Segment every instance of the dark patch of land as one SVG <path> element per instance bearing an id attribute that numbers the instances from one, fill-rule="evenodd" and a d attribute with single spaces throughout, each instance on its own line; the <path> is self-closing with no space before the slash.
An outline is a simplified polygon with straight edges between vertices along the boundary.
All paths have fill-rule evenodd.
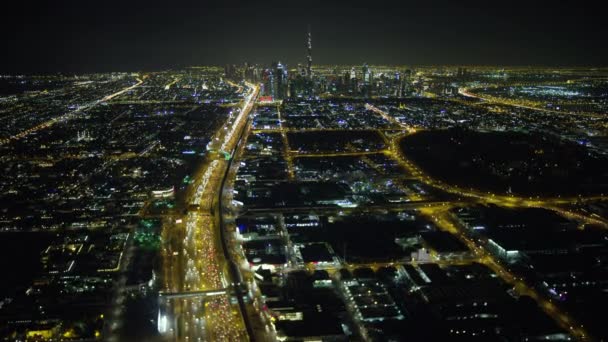
<path id="1" fill-rule="evenodd" d="M 523 195 L 584 195 L 608 193 L 608 160 L 604 157 L 592 154 L 585 146 L 536 133 L 530 134 L 515 132 L 478 132 L 460 129 L 448 130 L 424 131 L 404 138 L 400 145 L 404 154 L 432 176 L 448 183 L 468 188 L 470 187 L 497 193 L 506 193 L 511 192 Z"/>

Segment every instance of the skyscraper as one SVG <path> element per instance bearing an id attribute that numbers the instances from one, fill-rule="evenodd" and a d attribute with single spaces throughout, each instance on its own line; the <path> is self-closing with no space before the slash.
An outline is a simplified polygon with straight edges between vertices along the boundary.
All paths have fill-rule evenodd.
<path id="1" fill-rule="evenodd" d="M 363 82 L 368 85 L 372 82 L 372 72 L 367 63 L 364 63 L 363 67 L 362 68 Z"/>
<path id="2" fill-rule="evenodd" d="M 279 63 L 274 66 L 274 69 L 276 77 L 276 95 L 275 95 L 277 99 L 284 99 L 287 97 L 288 83 L 288 77 L 287 70 L 285 66 L 279 62 Z"/>
<path id="3" fill-rule="evenodd" d="M 308 27 L 307 42 L 307 77 L 312 80 L 312 40 L 310 26 Z"/>
<path id="4" fill-rule="evenodd" d="M 372 72 L 367 63 L 364 63 L 363 67 L 362 68 L 362 75 L 363 81 L 362 90 L 361 88 L 364 97 L 371 97 L 372 79 L 373 77 Z"/>
<path id="5" fill-rule="evenodd" d="M 276 96 L 274 68 L 267 68 L 263 70 L 262 81 L 262 94 L 266 96 L 270 96 L 274 99 Z"/>
<path id="6" fill-rule="evenodd" d="M 355 67 L 352 67 L 350 71 L 350 91 L 351 93 L 356 94 L 358 91 L 358 82 Z"/>

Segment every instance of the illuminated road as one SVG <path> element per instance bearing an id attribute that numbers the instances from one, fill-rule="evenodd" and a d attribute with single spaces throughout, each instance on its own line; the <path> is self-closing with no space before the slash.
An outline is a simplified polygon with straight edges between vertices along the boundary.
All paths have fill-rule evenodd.
<path id="1" fill-rule="evenodd" d="M 575 217 L 586 222 L 606 226 L 606 224 L 603 220 L 596 218 L 564 210 L 559 207 L 561 205 L 608 199 L 608 196 L 564 197 L 546 197 L 542 198 L 538 197 L 523 197 L 512 195 L 504 195 L 478 191 L 471 188 L 467 189 L 447 184 L 436 179 L 432 178 L 410 160 L 405 157 L 401 151 L 400 146 L 400 141 L 406 135 L 396 136 L 391 138 L 390 154 L 411 174 L 422 182 L 428 185 L 452 194 L 476 200 L 481 203 L 490 204 L 494 204 L 507 207 L 532 207 L 543 208 L 558 212 L 563 215 L 568 216 Z"/>
<path id="2" fill-rule="evenodd" d="M 574 320 L 547 299 L 539 294 L 519 278 L 505 269 L 490 253 L 467 236 L 465 231 L 451 222 L 448 216 L 448 211 L 451 206 L 436 208 L 421 208 L 420 211 L 429 217 L 440 228 L 457 236 L 477 255 L 480 260 L 494 271 L 506 282 L 512 285 L 520 295 L 526 295 L 534 299 L 544 311 L 556 321 L 563 328 L 579 339 L 585 341 L 589 336 L 580 324 L 574 322 Z M 456 195 L 469 198 L 481 203 L 490 203 L 507 207 L 538 207 L 556 211 L 565 216 L 572 216 L 577 214 L 562 210 L 556 206 L 560 204 L 567 204 L 587 200 L 606 199 L 602 196 L 561 198 L 546 198 L 538 199 L 507 196 L 481 192 L 470 189 L 464 189 L 446 184 L 431 177 L 404 156 L 401 152 L 399 142 L 405 135 L 392 137 L 391 152 L 398 161 L 412 174 L 428 185 Z M 603 224 L 603 222 L 591 217 L 578 214 L 576 218 L 585 222 Z"/>
<path id="3" fill-rule="evenodd" d="M 436 260 L 437 259 L 421 260 L 401 260 L 382 262 L 360 263 L 349 263 L 342 260 L 338 263 L 324 265 L 311 263 L 296 265 L 280 269 L 285 273 L 296 271 L 303 271 L 312 272 L 318 270 L 323 270 L 331 274 L 338 272 L 342 269 L 346 269 L 352 272 L 357 269 L 364 268 L 370 268 L 375 271 L 377 271 L 381 268 L 390 267 L 398 267 L 406 265 L 414 265 L 433 264 L 441 267 L 458 266 L 469 265 L 476 262 L 479 263 L 483 263 L 482 259 L 478 257 L 471 257 L 469 258 L 459 258 Z"/>
<path id="4" fill-rule="evenodd" d="M 410 133 L 412 133 L 416 132 L 416 128 L 405 124 L 400 122 L 393 117 L 376 107 L 366 102 L 365 107 L 365 108 L 374 112 L 378 114 L 386 120 L 405 129 Z"/>
<path id="5" fill-rule="evenodd" d="M 378 154 L 386 152 L 385 150 L 364 151 L 346 152 L 330 152 L 308 153 L 304 153 L 293 150 L 289 152 L 292 158 L 312 158 L 335 157 L 339 157 L 354 156 L 352 157 Z"/>
<path id="6" fill-rule="evenodd" d="M 463 96 L 476 99 L 481 100 L 487 103 L 493 104 L 497 104 L 532 110 L 561 115 L 573 115 L 603 119 L 606 117 L 600 114 L 588 113 L 571 113 L 567 111 L 559 111 L 545 108 L 541 107 L 536 107 L 519 103 L 515 100 L 490 96 L 484 96 L 473 93 L 467 88 L 459 88 L 458 93 Z"/>
<path id="7" fill-rule="evenodd" d="M 176 83 L 180 81 L 180 78 L 176 78 L 178 77 L 175 78 L 169 83 L 165 85 L 164 90 L 169 90 L 171 87 L 172 86 L 176 84 Z"/>
<path id="8" fill-rule="evenodd" d="M 186 195 L 185 203 L 189 209 L 185 216 L 172 217 L 170 221 L 163 225 L 163 257 L 164 291 L 173 293 L 192 292 L 206 293 L 224 290 L 231 287 L 234 282 L 231 278 L 228 261 L 224 257 L 220 228 L 218 223 L 219 203 L 217 196 L 221 191 L 221 186 L 227 165 L 225 157 L 220 154 L 215 154 L 215 159 L 209 160 L 199 169 L 194 177 L 195 181 Z M 159 320 L 159 331 L 170 340 L 188 341 L 247 341 L 248 337 L 240 310 L 230 300 L 230 292 L 211 296 L 180 296 L 176 299 L 161 298 L 161 312 Z M 246 125 L 249 113 L 257 97 L 259 90 L 258 86 L 248 85 L 250 90 L 237 114 L 231 113 L 225 125 L 213 137 L 209 149 L 225 151 L 231 151 L 239 141 L 240 134 Z"/>
<path id="9" fill-rule="evenodd" d="M 85 110 L 90 109 L 96 106 L 101 103 L 106 102 L 129 91 L 141 86 L 145 81 L 141 79 L 137 79 L 138 81 L 137 83 L 131 86 L 125 88 L 115 93 L 108 95 L 103 98 L 99 100 L 94 101 L 79 108 L 47 121 L 30 128 L 14 135 L 10 137 L 0 140 L 0 145 L 5 145 L 11 141 L 18 140 L 30 134 L 50 127 L 59 122 L 63 122 L 72 118 L 77 114 Z"/>
<path id="10" fill-rule="evenodd" d="M 390 132 L 399 131 L 399 128 L 380 128 L 376 129 L 364 128 L 334 128 L 330 127 L 326 128 L 322 127 L 321 128 L 317 127 L 297 128 L 289 127 L 285 127 L 281 125 L 281 126 L 275 128 L 253 129 L 252 132 L 253 134 L 264 133 L 278 133 L 282 132 L 287 133 L 295 133 L 318 132 L 367 132 L 371 131 L 380 132 Z"/>
<path id="11" fill-rule="evenodd" d="M 425 200 L 400 203 L 386 204 L 378 205 L 366 204 L 345 208 L 346 207 L 328 206 L 310 206 L 288 207 L 276 207 L 254 208 L 248 208 L 240 214 L 246 214 L 250 213 L 255 214 L 275 212 L 280 213 L 317 212 L 321 212 L 326 214 L 342 212 L 346 213 L 363 212 L 374 212 L 397 211 L 409 210 L 428 207 L 435 208 L 443 208 L 449 206 L 467 205 L 467 202 L 428 201 Z"/>
<path id="12" fill-rule="evenodd" d="M 525 295 L 535 300 L 544 311 L 558 323 L 561 327 L 580 340 L 585 340 L 589 338 L 589 334 L 584 330 L 583 326 L 577 323 L 570 317 L 549 300 L 541 295 L 535 290 L 529 286 L 520 278 L 509 271 L 504 267 L 485 249 L 468 236 L 465 230 L 452 222 L 446 209 L 431 209 L 425 208 L 420 211 L 431 219 L 439 228 L 449 232 L 456 236 L 468 246 L 470 250 L 474 252 L 479 262 L 484 264 L 491 269 L 507 283 L 513 286 L 513 289 L 521 296 Z"/>
<path id="13" fill-rule="evenodd" d="M 278 129 L 260 130 L 251 130 L 254 134 L 267 132 L 280 133 L 285 147 L 284 157 L 288 162 L 295 158 L 327 158 L 347 156 L 359 157 L 371 166 L 377 168 L 372 160 L 366 160 L 366 156 L 381 153 L 398 162 L 408 172 L 408 178 L 413 178 L 430 187 L 455 195 L 453 201 L 425 201 L 422 197 L 410 202 L 381 205 L 364 205 L 354 208 L 322 207 L 307 206 L 288 208 L 247 208 L 239 214 L 253 214 L 270 213 L 274 214 L 304 212 L 328 213 L 337 212 L 348 214 L 356 212 L 369 212 L 395 210 L 417 210 L 437 225 L 440 229 L 450 232 L 463 241 L 471 252 L 471 256 L 449 260 L 430 260 L 429 262 L 442 266 L 459 265 L 478 262 L 486 265 L 511 286 L 518 295 L 526 295 L 535 300 L 544 311 L 573 336 L 583 341 L 590 337 L 581 326 L 548 299 L 529 286 L 520 278 L 508 270 L 487 251 L 484 246 L 479 245 L 467 235 L 466 231 L 452 222 L 449 212 L 452 208 L 480 204 L 494 204 L 506 207 L 533 207 L 544 208 L 555 211 L 562 215 L 585 223 L 606 224 L 603 220 L 563 208 L 564 205 L 608 198 L 604 196 L 570 197 L 559 198 L 524 197 L 484 192 L 473 189 L 467 189 L 447 184 L 431 177 L 402 154 L 399 143 L 404 136 L 417 133 L 418 129 L 401 123 L 383 111 L 367 103 L 366 108 L 381 116 L 402 129 L 402 133 L 397 135 L 385 134 L 386 130 L 380 129 L 376 130 L 385 140 L 389 147 L 385 150 L 356 152 L 351 151 L 303 153 L 289 149 L 288 132 L 323 131 L 330 131 L 334 129 L 296 129 L 284 127 L 281 120 Z M 270 318 L 263 308 L 263 299 L 256 286 L 254 273 L 249 269 L 242 249 L 233 248 L 231 260 L 240 260 L 243 266 L 243 281 L 249 285 L 250 295 L 253 300 L 250 311 L 251 317 L 259 317 L 258 328 L 262 333 L 255 335 L 260 340 L 272 340 L 275 330 Z M 352 269 L 362 267 L 369 267 L 373 269 L 389 266 L 397 267 L 408 264 L 416 265 L 423 262 L 415 260 L 397 260 L 393 262 L 364 264 L 348 263 L 338 257 L 336 262 L 325 264 L 307 264 L 291 261 L 280 272 L 300 270 L 312 271 L 320 268 L 332 273 L 342 268 Z M 225 202 L 230 202 L 233 187 L 229 184 Z M 234 181 L 236 174 L 236 168 L 228 178 Z M 236 159 L 241 155 L 237 151 Z M 290 174 L 290 179 L 295 176 Z"/>
<path id="14" fill-rule="evenodd" d="M 287 135 L 287 131 L 283 124 L 283 120 L 281 116 L 280 104 L 277 107 L 277 112 L 279 124 L 279 127 L 284 149 L 283 153 L 286 160 L 288 171 L 288 176 L 290 180 L 295 180 L 295 173 L 294 169 L 293 160 L 289 151 L 291 151 Z"/>

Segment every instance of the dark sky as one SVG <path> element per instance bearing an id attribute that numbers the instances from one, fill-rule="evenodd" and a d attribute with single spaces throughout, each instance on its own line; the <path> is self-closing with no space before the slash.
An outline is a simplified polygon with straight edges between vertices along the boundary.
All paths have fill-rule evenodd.
<path id="1" fill-rule="evenodd" d="M 306 25 L 311 24 L 313 36 L 313 62 L 319 64 L 356 63 L 415 65 L 444 64 L 544 65 L 606 65 L 608 60 L 607 26 L 602 8 L 588 0 L 569 1 L 565 4 L 540 0 L 484 1 L 447 0 L 391 1 L 382 0 L 348 1 L 285 0 L 281 1 L 206 1 L 152 0 L 146 1 L 86 0 L 72 1 L 60 0 L 34 1 L 20 0 L 14 8 L 4 7 L 0 15 L 2 34 L 0 72 L 106 71 L 151 70 L 193 65 L 250 62 L 269 63 L 275 59 L 292 65 L 304 61 Z"/>

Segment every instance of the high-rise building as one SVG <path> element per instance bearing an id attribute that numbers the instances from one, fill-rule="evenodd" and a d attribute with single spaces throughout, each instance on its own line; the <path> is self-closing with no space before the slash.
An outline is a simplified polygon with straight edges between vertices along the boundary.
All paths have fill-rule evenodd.
<path id="1" fill-rule="evenodd" d="M 224 69 L 225 77 L 227 78 L 234 79 L 238 78 L 238 73 L 237 66 L 233 64 L 226 64 Z"/>
<path id="2" fill-rule="evenodd" d="M 276 97 L 275 78 L 274 74 L 273 73 L 274 71 L 271 67 L 270 69 L 266 69 L 263 71 L 262 78 L 262 93 L 265 97 L 266 96 Z"/>
<path id="3" fill-rule="evenodd" d="M 457 77 L 461 79 L 466 78 L 468 76 L 468 72 L 467 68 L 462 67 L 458 67 L 457 72 Z"/>
<path id="4" fill-rule="evenodd" d="M 349 84 L 350 88 L 350 92 L 355 96 L 358 91 L 358 82 L 355 67 L 352 67 L 350 71 L 350 80 Z"/>
<path id="5" fill-rule="evenodd" d="M 297 67 L 298 75 L 302 77 L 306 77 L 307 71 L 306 72 L 306 67 L 301 64 L 298 64 Z"/>
<path id="6" fill-rule="evenodd" d="M 361 90 L 363 94 L 364 97 L 370 97 L 371 95 L 372 81 L 372 72 L 367 63 L 364 63 L 363 67 L 362 68 L 362 85 Z"/>
<path id="7" fill-rule="evenodd" d="M 362 68 L 363 82 L 367 85 L 371 84 L 372 80 L 372 74 L 371 70 L 367 64 L 365 62 Z"/>
<path id="8" fill-rule="evenodd" d="M 275 67 L 276 93 L 276 99 L 283 99 L 287 98 L 288 81 L 288 77 L 287 70 L 285 66 L 279 62 Z"/>
<path id="9" fill-rule="evenodd" d="M 310 26 L 308 27 L 307 42 L 307 76 L 311 81 L 312 79 L 312 38 L 311 33 Z"/>

